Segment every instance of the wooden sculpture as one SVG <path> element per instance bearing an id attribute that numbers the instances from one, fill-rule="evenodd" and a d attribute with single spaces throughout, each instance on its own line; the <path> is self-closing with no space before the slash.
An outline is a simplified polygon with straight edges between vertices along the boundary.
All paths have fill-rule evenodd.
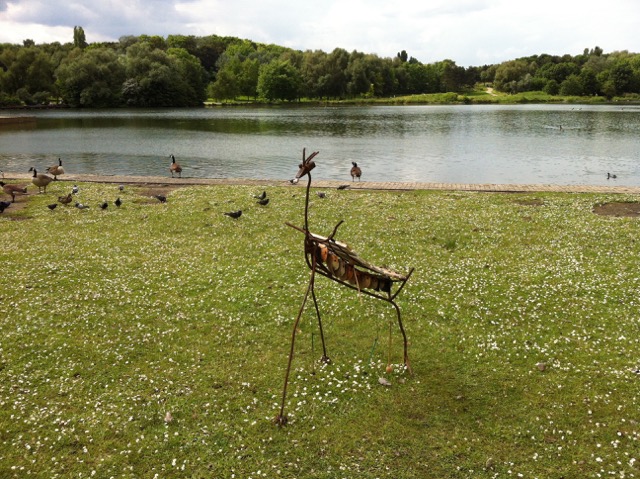
<path id="1" fill-rule="evenodd" d="M 304 242 L 305 260 L 311 272 L 307 289 L 293 327 L 288 363 L 284 383 L 280 413 L 275 419 L 276 424 L 283 426 L 288 420 L 284 412 L 287 388 L 294 352 L 296 332 L 310 292 L 315 306 L 323 352 L 322 362 L 330 362 L 327 354 L 321 318 L 314 289 L 315 275 L 317 273 L 347 287 L 369 296 L 380 299 L 392 304 L 396 311 L 398 323 L 404 342 L 404 365 L 410 373 L 411 371 L 408 355 L 407 337 L 402 323 L 400 309 L 394 300 L 403 288 L 413 272 L 413 268 L 405 275 L 397 273 L 388 269 L 372 265 L 362 259 L 347 245 L 334 239 L 337 229 L 344 221 L 339 222 L 328 237 L 315 234 L 309 231 L 308 222 L 309 201 L 311 182 L 311 172 L 316 166 L 313 159 L 318 154 L 317 150 L 307 157 L 304 149 L 303 156 L 297 175 L 291 182 L 295 184 L 304 176 L 308 177 L 305 202 L 304 227 L 300 228 L 289 223 L 285 223 L 303 233 L 305 237 Z"/>

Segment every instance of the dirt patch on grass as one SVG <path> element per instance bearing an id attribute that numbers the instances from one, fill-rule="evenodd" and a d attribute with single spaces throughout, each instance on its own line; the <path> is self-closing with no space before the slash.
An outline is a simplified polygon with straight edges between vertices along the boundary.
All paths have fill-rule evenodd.
<path id="1" fill-rule="evenodd" d="M 612 202 L 594 206 L 593 213 L 604 216 L 625 217 L 640 217 L 640 203 L 628 202 Z"/>
<path id="2" fill-rule="evenodd" d="M 544 204 L 543 200 L 541 199 L 535 198 L 533 199 L 520 199 L 514 200 L 515 203 L 522 206 L 543 206 Z"/>

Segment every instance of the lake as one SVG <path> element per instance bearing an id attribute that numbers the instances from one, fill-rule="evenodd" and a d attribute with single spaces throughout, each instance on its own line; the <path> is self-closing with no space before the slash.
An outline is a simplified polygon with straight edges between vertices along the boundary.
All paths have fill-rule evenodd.
<path id="1" fill-rule="evenodd" d="M 496 105 L 430 106 L 222 107 L 193 109 L 107 110 L 52 110 L 29 112 L 3 111 L 2 116 L 35 115 L 37 122 L 0 125 L 0 170 L 25 173 L 32 165 L 42 171 L 61 158 L 66 171 L 78 174 L 168 176 L 169 155 L 174 154 L 183 167 L 185 177 L 226 178 L 289 179 L 296 171 L 303 149 L 319 152 L 314 178 L 350 181 L 349 171 L 353 160 L 363 168 L 363 181 L 585 185 L 640 186 L 640 106 L 534 105 L 500 106 Z M 617 179 L 607 180 L 607 172 L 617 175 Z"/>

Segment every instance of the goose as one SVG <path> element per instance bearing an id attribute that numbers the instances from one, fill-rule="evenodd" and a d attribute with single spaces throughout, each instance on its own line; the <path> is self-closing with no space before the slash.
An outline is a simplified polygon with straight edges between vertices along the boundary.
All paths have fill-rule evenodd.
<path id="1" fill-rule="evenodd" d="M 47 168 L 46 172 L 54 176 L 53 180 L 57 180 L 57 176 L 60 175 L 64 174 L 64 170 L 62 166 L 62 162 L 60 158 L 58 158 L 58 165 L 50 166 L 52 167 Z"/>
<path id="2" fill-rule="evenodd" d="M 362 172 L 360 166 L 359 168 L 356 162 L 352 162 L 352 167 L 350 171 L 350 173 L 352 177 L 352 181 L 354 181 L 356 177 L 360 180 Z"/>
<path id="3" fill-rule="evenodd" d="M 31 167 L 29 171 L 33 171 L 32 183 L 37 186 L 40 192 L 46 193 L 46 188 L 49 183 L 54 179 L 44 174 L 38 174 L 35 167 Z"/>
<path id="4" fill-rule="evenodd" d="M 177 173 L 181 178 L 182 167 L 177 163 L 173 154 L 171 154 L 170 157 L 172 160 L 172 162 L 169 169 L 171 173 L 171 176 L 174 177 L 174 173 Z"/>
<path id="5" fill-rule="evenodd" d="M 12 197 L 12 203 L 15 203 L 15 194 L 27 194 L 27 187 L 21 186 L 19 185 L 7 184 L 1 181 L 0 182 L 0 186 L 2 186 L 4 193 Z"/>

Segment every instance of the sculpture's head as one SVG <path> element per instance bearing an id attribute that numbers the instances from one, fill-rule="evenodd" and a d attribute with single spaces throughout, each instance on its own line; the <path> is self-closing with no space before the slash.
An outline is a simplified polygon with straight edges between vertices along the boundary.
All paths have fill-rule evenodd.
<path id="1" fill-rule="evenodd" d="M 320 152 L 316 152 L 312 153 L 308 158 L 305 158 L 306 150 L 307 149 L 303 149 L 303 161 L 299 166 L 299 170 L 294 179 L 291 180 L 291 183 L 297 183 L 299 179 L 309 174 L 311 170 L 315 169 L 315 162 L 311 160 Z"/>

